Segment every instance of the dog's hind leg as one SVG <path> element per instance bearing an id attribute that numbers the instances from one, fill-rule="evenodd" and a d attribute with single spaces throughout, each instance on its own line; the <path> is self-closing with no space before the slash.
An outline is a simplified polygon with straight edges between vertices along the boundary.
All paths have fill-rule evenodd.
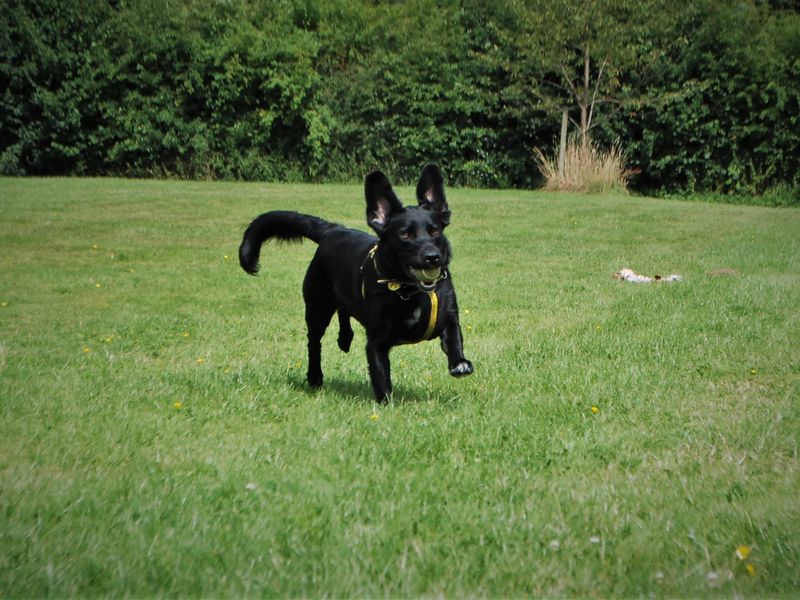
<path id="1" fill-rule="evenodd" d="M 306 322 L 308 330 L 308 363 L 307 380 L 310 386 L 316 388 L 321 387 L 323 382 L 323 374 L 321 366 L 321 340 L 330 321 L 333 315 L 334 307 L 321 306 L 317 304 L 306 303 Z"/>
<path id="2" fill-rule="evenodd" d="M 307 272 L 303 287 L 303 292 L 305 303 L 305 316 L 308 332 L 308 362 L 307 381 L 311 387 L 318 388 L 322 386 L 323 380 L 323 373 L 321 367 L 321 340 L 331 320 L 336 309 L 333 299 L 333 293 L 325 284 L 323 278 L 316 276 L 313 260 Z"/>
<path id="3" fill-rule="evenodd" d="M 349 352 L 354 333 L 350 321 L 350 316 L 342 308 L 338 309 L 339 327 L 338 345 L 341 350 L 346 353 Z"/>

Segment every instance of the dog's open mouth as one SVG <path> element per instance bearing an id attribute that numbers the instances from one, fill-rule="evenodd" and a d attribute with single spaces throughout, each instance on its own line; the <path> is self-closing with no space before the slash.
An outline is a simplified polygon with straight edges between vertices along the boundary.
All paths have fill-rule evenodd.
<path id="1" fill-rule="evenodd" d="M 442 269 L 439 267 L 434 267 L 426 269 L 418 269 L 410 266 L 408 269 L 413 278 L 424 285 L 434 285 L 440 278 Z"/>

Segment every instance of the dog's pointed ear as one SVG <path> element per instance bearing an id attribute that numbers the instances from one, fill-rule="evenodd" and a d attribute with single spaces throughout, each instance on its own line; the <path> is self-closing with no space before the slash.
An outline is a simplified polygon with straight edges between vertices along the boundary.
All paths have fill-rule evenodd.
<path id="1" fill-rule="evenodd" d="M 418 202 L 420 206 L 429 206 L 435 211 L 439 213 L 444 225 L 449 224 L 450 214 L 449 208 L 445 196 L 443 176 L 437 165 L 430 163 L 423 168 L 417 187 L 416 193 Z"/>
<path id="2" fill-rule="evenodd" d="M 381 233 L 392 216 L 403 211 L 404 207 L 394 192 L 386 175 L 379 171 L 375 171 L 366 176 L 365 182 L 366 210 L 367 223 L 377 233 Z"/>

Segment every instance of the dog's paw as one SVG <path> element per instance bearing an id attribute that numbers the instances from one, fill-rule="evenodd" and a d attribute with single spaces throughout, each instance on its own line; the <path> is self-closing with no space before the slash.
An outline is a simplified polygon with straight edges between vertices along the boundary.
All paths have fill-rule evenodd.
<path id="1" fill-rule="evenodd" d="M 464 359 L 458 363 L 452 368 L 450 370 L 450 374 L 455 377 L 461 377 L 469 375 L 474 372 L 474 368 L 472 364 L 469 360 Z"/>

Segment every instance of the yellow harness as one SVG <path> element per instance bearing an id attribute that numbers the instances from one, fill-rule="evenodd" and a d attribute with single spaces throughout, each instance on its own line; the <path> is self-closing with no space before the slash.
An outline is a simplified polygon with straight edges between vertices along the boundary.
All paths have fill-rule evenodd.
<path id="1" fill-rule="evenodd" d="M 386 285 L 389 290 L 398 294 L 403 300 L 408 300 L 410 297 L 418 292 L 422 292 L 426 293 L 430 301 L 430 313 L 426 329 L 422 337 L 418 341 L 431 340 L 437 323 L 439 303 L 438 296 L 435 290 L 425 290 L 419 288 L 409 296 L 404 296 L 400 293 L 404 284 L 396 280 L 383 279 L 379 278 L 377 283 Z M 363 270 L 368 260 L 372 259 L 376 274 L 379 274 L 375 260 L 375 255 L 379 245 L 375 243 L 370 250 L 361 268 L 362 274 L 362 283 L 361 287 L 362 299 L 365 299 L 365 281 L 363 277 Z"/>
<path id="2" fill-rule="evenodd" d="M 431 310 L 428 325 L 424 334 L 422 340 L 430 340 L 435 329 L 437 321 L 438 309 L 438 296 L 434 289 L 434 291 L 427 292 L 431 303 Z"/>

